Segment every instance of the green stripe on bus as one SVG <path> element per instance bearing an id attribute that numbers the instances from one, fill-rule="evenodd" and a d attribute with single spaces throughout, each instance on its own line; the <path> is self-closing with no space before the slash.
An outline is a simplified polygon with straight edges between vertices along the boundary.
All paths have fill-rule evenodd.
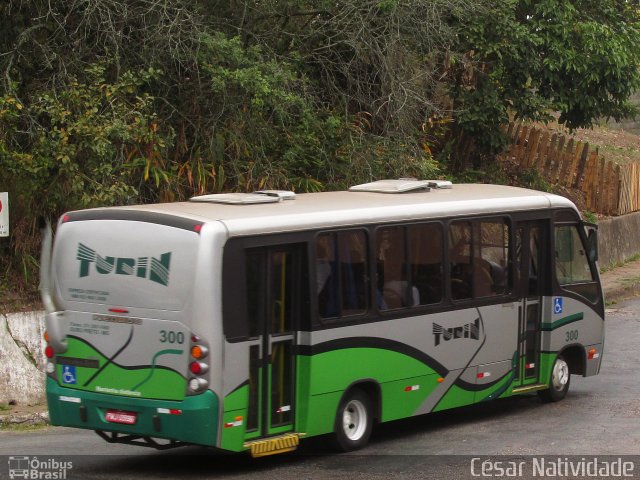
<path id="1" fill-rule="evenodd" d="M 180 355 L 185 352 L 183 350 L 173 349 L 166 349 L 158 352 L 153 356 L 151 367 L 146 378 L 134 386 L 131 390 L 137 390 L 141 386 L 151 379 L 156 369 L 156 361 L 158 357 L 167 354 Z"/>
<path id="2" fill-rule="evenodd" d="M 542 324 L 541 331 L 552 331 L 558 328 L 563 326 L 583 319 L 585 313 L 581 312 L 575 314 L 564 317 L 551 323 Z"/>

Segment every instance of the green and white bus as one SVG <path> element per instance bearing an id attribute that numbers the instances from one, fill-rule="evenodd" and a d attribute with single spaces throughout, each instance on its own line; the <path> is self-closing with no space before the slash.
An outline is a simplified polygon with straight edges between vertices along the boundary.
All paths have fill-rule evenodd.
<path id="1" fill-rule="evenodd" d="M 295 449 L 301 437 L 329 434 L 341 451 L 364 447 L 375 424 L 535 391 L 546 401 L 560 401 L 567 393 L 571 374 L 590 376 L 599 373 L 604 337 L 604 302 L 598 274 L 596 228 L 583 222 L 574 204 L 561 196 L 513 187 L 402 179 L 377 181 L 338 192 L 299 194 L 277 191 L 200 196 L 187 202 L 92 209 L 67 213 L 60 219 L 53 248 L 49 239 L 43 249 L 42 292 L 47 314 L 47 396 L 52 424 L 96 430 L 105 440 L 167 448 L 191 443 L 237 452 L 248 450 L 256 457 Z"/>

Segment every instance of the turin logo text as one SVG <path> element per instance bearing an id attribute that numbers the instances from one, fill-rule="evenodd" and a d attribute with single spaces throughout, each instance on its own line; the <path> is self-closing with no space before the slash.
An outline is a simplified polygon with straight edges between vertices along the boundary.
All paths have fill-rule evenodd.
<path id="1" fill-rule="evenodd" d="M 442 340 L 447 341 L 454 339 L 467 338 L 478 340 L 479 338 L 480 324 L 480 320 L 478 317 L 474 322 L 462 325 L 457 327 L 445 328 L 434 322 L 432 332 L 434 336 L 434 345 L 438 346 Z"/>
<path id="2" fill-rule="evenodd" d="M 134 276 L 142 278 L 168 287 L 171 257 L 171 252 L 167 252 L 160 255 L 159 258 L 151 257 L 140 257 L 134 258 L 106 256 L 102 256 L 96 253 L 96 251 L 81 243 L 78 243 L 77 258 L 80 262 L 80 267 L 79 276 L 82 278 L 90 275 L 91 271 L 91 266 L 93 263 L 95 272 L 104 275 L 110 274 Z"/>

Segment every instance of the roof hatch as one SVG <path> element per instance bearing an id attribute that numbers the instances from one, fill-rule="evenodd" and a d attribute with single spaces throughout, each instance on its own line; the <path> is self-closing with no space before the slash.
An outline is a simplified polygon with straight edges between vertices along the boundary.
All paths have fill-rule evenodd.
<path id="1" fill-rule="evenodd" d="M 432 188 L 443 189 L 452 188 L 452 184 L 450 181 L 438 180 L 419 180 L 411 178 L 403 178 L 399 179 L 392 179 L 380 180 L 369 183 L 349 187 L 349 191 L 358 192 L 394 193 L 401 193 L 417 191 L 419 190 L 428 191 Z"/>
<path id="2" fill-rule="evenodd" d="M 295 193 L 291 191 L 279 190 L 262 190 L 249 193 L 237 193 L 213 194 L 191 197 L 188 201 L 197 202 L 202 202 L 228 204 L 244 205 L 251 204 L 276 203 L 285 200 L 291 200 L 295 199 Z"/>

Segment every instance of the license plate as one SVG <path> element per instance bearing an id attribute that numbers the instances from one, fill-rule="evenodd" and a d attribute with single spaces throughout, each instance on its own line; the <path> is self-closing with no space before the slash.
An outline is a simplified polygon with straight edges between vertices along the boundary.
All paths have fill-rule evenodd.
<path id="1" fill-rule="evenodd" d="M 135 424 L 137 420 L 137 414 L 134 412 L 117 411 L 113 410 L 108 410 L 105 415 L 105 420 L 112 423 L 115 423 L 131 425 Z"/>

